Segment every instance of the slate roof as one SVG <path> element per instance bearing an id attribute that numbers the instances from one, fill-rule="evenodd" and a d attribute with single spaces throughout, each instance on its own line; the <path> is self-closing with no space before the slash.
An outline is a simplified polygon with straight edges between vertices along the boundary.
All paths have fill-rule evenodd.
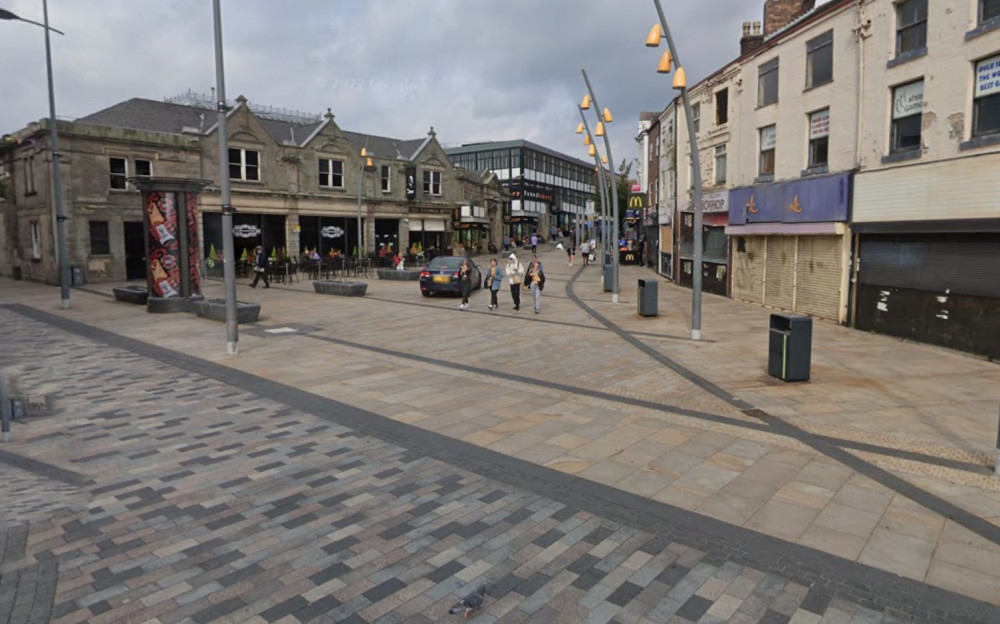
<path id="1" fill-rule="evenodd" d="M 363 147 L 377 158 L 393 158 L 410 160 L 426 139 L 402 140 L 348 131 L 344 131 L 345 136 L 356 148 L 357 153 Z"/>

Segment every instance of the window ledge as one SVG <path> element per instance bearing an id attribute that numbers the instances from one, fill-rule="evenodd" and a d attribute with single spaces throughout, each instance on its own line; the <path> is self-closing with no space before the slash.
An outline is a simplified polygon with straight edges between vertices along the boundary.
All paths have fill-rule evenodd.
<path id="1" fill-rule="evenodd" d="M 807 168 L 801 171 L 801 177 L 808 177 L 812 176 L 823 175 L 829 173 L 829 169 L 828 165 L 821 165 Z"/>
<path id="2" fill-rule="evenodd" d="M 774 182 L 774 174 L 763 174 L 758 176 L 754 179 L 754 184 Z"/>
<path id="3" fill-rule="evenodd" d="M 1000 18 L 995 18 L 981 24 L 976 28 L 967 32 L 964 37 L 966 41 L 973 39 L 987 33 L 1000 29 Z"/>
<path id="4" fill-rule="evenodd" d="M 919 159 L 922 155 L 922 149 L 918 149 L 920 148 L 898 152 L 886 155 L 881 158 L 881 164 L 891 164 L 915 159 Z"/>
<path id="5" fill-rule="evenodd" d="M 761 110 L 769 106 L 771 106 L 775 105 L 779 102 L 776 100 L 776 101 L 764 104 L 758 105 L 755 110 Z"/>
<path id="6" fill-rule="evenodd" d="M 889 60 L 886 65 L 887 68 L 892 68 L 927 55 L 928 51 L 927 46 L 922 47 L 904 52 Z"/>
<path id="7" fill-rule="evenodd" d="M 995 145 L 1000 145 L 1000 132 L 996 133 L 973 137 L 970 140 L 960 143 L 959 147 L 960 151 Z"/>
<path id="8" fill-rule="evenodd" d="M 803 92 L 808 92 L 833 83 L 833 78 L 824 82 L 811 85 L 807 85 L 803 90 Z"/>
<path id="9" fill-rule="evenodd" d="M 38 194 L 37 191 L 29 191 L 31 192 L 26 192 L 24 193 L 24 197 L 32 197 Z"/>

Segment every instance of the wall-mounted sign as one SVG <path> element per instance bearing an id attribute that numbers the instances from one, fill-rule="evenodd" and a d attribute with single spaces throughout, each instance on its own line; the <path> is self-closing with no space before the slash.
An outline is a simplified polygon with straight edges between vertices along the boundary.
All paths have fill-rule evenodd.
<path id="1" fill-rule="evenodd" d="M 975 97 L 979 97 L 1000 92 L 1000 55 L 979 61 L 976 65 L 976 74 Z"/>
<path id="2" fill-rule="evenodd" d="M 920 113 L 923 107 L 924 102 L 923 93 L 923 80 L 914 82 L 895 88 L 893 95 L 893 113 L 892 118 L 897 119 Z"/>
<path id="3" fill-rule="evenodd" d="M 721 191 L 705 194 L 702 198 L 702 213 L 719 213 L 728 212 L 729 208 L 729 191 Z"/>
<path id="4" fill-rule="evenodd" d="M 320 233 L 322 237 L 332 239 L 339 238 L 344 235 L 344 231 L 342 228 L 335 226 L 326 226 L 320 229 Z"/>
<path id="5" fill-rule="evenodd" d="M 239 238 L 255 238 L 261 234 L 261 228 L 251 224 L 241 224 L 233 226 L 233 236 Z"/>

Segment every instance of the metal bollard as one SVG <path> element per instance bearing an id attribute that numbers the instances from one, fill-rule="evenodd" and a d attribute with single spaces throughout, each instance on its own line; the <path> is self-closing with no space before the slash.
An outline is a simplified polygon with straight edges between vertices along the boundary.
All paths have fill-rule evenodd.
<path id="1" fill-rule="evenodd" d="M 8 378 L 7 373 L 0 371 L 0 442 L 11 442 L 11 404 Z"/>

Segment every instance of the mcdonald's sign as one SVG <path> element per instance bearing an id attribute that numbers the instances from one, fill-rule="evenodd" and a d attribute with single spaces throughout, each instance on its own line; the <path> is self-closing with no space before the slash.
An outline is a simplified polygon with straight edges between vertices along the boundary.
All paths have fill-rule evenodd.
<path id="1" fill-rule="evenodd" d="M 628 208 L 631 210 L 642 211 L 645 206 L 645 195 L 641 194 L 633 194 L 629 196 Z"/>

